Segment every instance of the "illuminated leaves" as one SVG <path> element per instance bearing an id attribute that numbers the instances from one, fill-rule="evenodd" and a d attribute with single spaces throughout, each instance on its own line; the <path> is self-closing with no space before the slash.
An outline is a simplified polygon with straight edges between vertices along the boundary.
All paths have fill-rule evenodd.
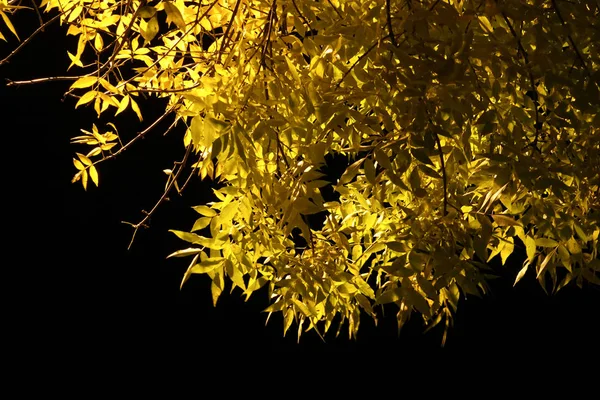
<path id="1" fill-rule="evenodd" d="M 76 49 L 67 49 L 72 67 L 87 68 L 72 83 L 68 93 L 76 97 L 75 107 L 91 105 L 99 116 L 114 107 L 116 120 L 129 112 L 152 119 L 141 132 L 151 134 L 163 119 L 172 118 L 173 134 L 181 133 L 190 158 L 168 170 L 168 186 L 180 190 L 176 177 L 178 169 L 219 183 L 214 202 L 194 207 L 200 216 L 190 222 L 189 231 L 172 231 L 192 246 L 170 256 L 193 258 L 181 284 L 194 272 L 210 277 L 213 305 L 224 291 L 226 279 L 247 297 L 266 285 L 273 303 L 266 311 L 283 313 L 284 333 L 296 322 L 299 330 L 327 331 L 338 316 L 343 316 L 353 337 L 358 329 L 361 310 L 376 319 L 381 303 L 396 306 L 399 327 L 415 312 L 431 327 L 456 312 L 460 294 L 477 294 L 485 289 L 485 263 L 496 257 L 505 265 L 523 245 L 525 259 L 515 284 L 532 268 L 541 284 L 548 277 L 556 291 L 570 282 L 597 282 L 597 269 L 600 150 L 597 76 L 600 65 L 595 29 L 597 16 L 595 5 L 570 6 L 567 27 L 546 7 L 517 0 L 505 0 L 501 5 L 471 0 L 435 2 L 434 7 L 401 7 L 392 4 L 394 44 L 385 25 L 385 1 L 319 2 L 296 0 L 292 9 L 266 2 L 203 2 L 163 1 L 136 9 L 67 0 L 49 0 L 46 8 L 65 10 L 60 19 L 77 41 Z M 127 148 L 143 135 L 134 135 L 122 144 L 115 130 L 101 133 L 96 126 L 73 139 L 73 144 L 91 146 L 74 157 L 75 181 L 98 184 L 98 164 Z M 143 100 L 151 95 L 165 100 L 165 115 L 142 114 Z M 348 160 L 338 179 L 323 174 L 333 157 Z M 0 0 L 3 23 L 15 33 L 6 19 L 7 1 Z M 340 197 L 326 203 L 324 196 L 332 187 Z M 323 216 L 316 224 L 309 217 Z"/>

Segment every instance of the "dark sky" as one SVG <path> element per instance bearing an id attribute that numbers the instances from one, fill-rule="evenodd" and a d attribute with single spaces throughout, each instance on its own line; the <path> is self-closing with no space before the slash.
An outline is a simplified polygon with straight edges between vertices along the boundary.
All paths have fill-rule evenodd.
<path id="1" fill-rule="evenodd" d="M 209 186 L 198 181 L 193 183 L 184 197 L 172 196 L 151 219 L 151 228 L 139 231 L 131 250 L 126 250 L 133 230 L 120 221 L 138 222 L 160 196 L 165 184 L 163 169 L 172 168 L 173 162 L 184 155 L 180 132 L 173 132 L 164 138 L 158 129 L 116 160 L 100 164 L 100 188 L 91 185 L 85 193 L 80 184 L 69 183 L 75 171 L 71 159 L 75 152 L 83 149 L 70 144 L 68 139 L 79 134 L 79 127 L 89 130 L 96 114 L 89 107 L 74 110 L 75 99 L 62 97 L 70 83 L 62 82 L 6 87 L 3 79 L 17 80 L 67 74 L 66 44 L 74 45 L 73 40 L 66 41 L 61 27 L 54 26 L 35 39 L 8 64 L 0 67 L 0 107 L 3 123 L 3 135 L 17 138 L 18 145 L 6 149 L 12 164 L 9 181 L 15 180 L 13 192 L 25 215 L 10 215 L 8 220 L 19 226 L 18 246 L 27 248 L 12 268 L 28 265 L 28 280 L 18 297 L 21 302 L 36 298 L 35 309 L 41 325 L 61 336 L 74 339 L 97 334 L 106 342 L 138 342 L 142 338 L 164 348 L 178 352 L 205 346 L 299 351 L 314 350 L 320 352 L 354 350 L 405 352 L 411 351 L 435 354 L 495 352 L 516 355 L 561 352 L 587 354 L 597 347 L 599 290 L 588 286 L 583 290 L 570 286 L 553 296 L 547 296 L 529 273 L 515 289 L 512 284 L 520 265 L 513 263 L 497 270 L 500 277 L 491 283 L 492 293 L 484 299 L 470 298 L 462 300 L 445 349 L 438 348 L 442 332 L 438 329 L 423 335 L 420 318 L 415 315 L 398 338 L 396 333 L 394 312 L 391 308 L 376 329 L 368 317 L 364 318 L 357 342 L 348 341 L 346 328 L 337 340 L 331 331 L 323 344 L 314 333 L 306 333 L 298 346 L 293 326 L 283 339 L 281 317 L 275 314 L 267 327 L 261 310 L 268 305 L 265 292 L 259 292 L 246 304 L 238 292 L 222 295 L 217 308 L 212 307 L 208 277 L 194 276 L 180 292 L 179 283 L 189 261 L 185 259 L 164 259 L 168 254 L 185 246 L 168 229 L 189 230 L 196 214 L 189 208 L 211 199 Z M 160 104 L 141 104 L 147 118 L 141 126 L 128 116 L 118 125 L 122 136 L 130 137 L 147 125 L 161 111 Z M 23 40 L 35 21 L 31 12 L 26 18 L 16 18 L 15 23 Z M 8 44 L 0 43 L 0 59 L 18 43 L 5 33 L 10 40 Z"/>

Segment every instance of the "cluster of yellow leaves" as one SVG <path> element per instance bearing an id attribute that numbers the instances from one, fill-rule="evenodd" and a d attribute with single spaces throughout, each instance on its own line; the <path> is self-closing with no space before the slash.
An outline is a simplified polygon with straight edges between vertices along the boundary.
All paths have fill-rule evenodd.
<path id="1" fill-rule="evenodd" d="M 162 96 L 185 129 L 184 146 L 193 145 L 199 177 L 220 180 L 225 187 L 215 191 L 218 201 L 195 208 L 201 214 L 189 232 L 173 231 L 178 237 L 194 245 L 172 256 L 194 256 L 182 284 L 195 272 L 209 275 L 214 303 L 225 289 L 226 277 L 247 296 L 266 285 L 274 302 L 266 311 L 283 313 L 285 333 L 296 320 L 299 336 L 304 328 L 326 333 L 336 316 L 348 322 L 350 335 L 357 335 L 361 311 L 376 318 L 375 306 L 396 304 L 399 328 L 416 310 L 431 328 L 456 311 L 460 294 L 485 294 L 486 263 L 499 256 L 503 265 L 521 244 L 528 255 L 516 282 L 532 267 L 544 288 L 547 275 L 556 291 L 571 281 L 600 283 L 598 257 L 600 170 L 600 119 L 598 79 L 600 69 L 599 6 L 585 1 L 508 0 L 501 2 L 470 0 L 423 0 L 409 3 L 359 0 L 317 2 L 306 0 L 265 2 L 261 0 L 161 1 L 149 5 L 144 1 L 43 0 L 47 10 L 62 9 L 61 20 L 78 39 L 76 51 L 68 54 L 74 66 L 88 70 L 69 89 L 80 94 L 76 107 L 93 103 L 98 116 L 113 107 L 117 115 L 131 108 L 142 121 L 139 94 Z M 88 155 L 78 154 L 74 164 L 85 188 L 88 176 L 97 184 L 97 172 L 89 157 L 102 156 L 115 145 L 116 134 L 100 134 L 95 127 L 73 141 L 94 146 Z M 335 186 L 340 200 L 325 202 L 321 190 L 331 184 L 321 171 L 327 155 L 344 154 L 352 161 Z M 308 224 L 307 215 L 325 215 L 322 227 Z"/>
<path id="2" fill-rule="evenodd" d="M 118 135 L 112 132 L 107 132 L 101 135 L 95 124 L 92 124 L 92 132 L 82 129 L 81 130 L 85 135 L 73 137 L 71 141 L 75 144 L 85 144 L 91 146 L 95 146 L 85 155 L 76 152 L 77 158 L 73 158 L 74 165 L 78 171 L 72 179 L 73 183 L 81 180 L 84 189 L 87 189 L 88 176 L 92 179 L 93 183 L 98 187 L 98 173 L 94 164 L 91 160 L 92 157 L 100 156 L 104 156 L 105 152 L 110 152 L 113 147 L 117 145 Z M 111 123 L 108 124 L 116 131 L 116 127 Z"/>

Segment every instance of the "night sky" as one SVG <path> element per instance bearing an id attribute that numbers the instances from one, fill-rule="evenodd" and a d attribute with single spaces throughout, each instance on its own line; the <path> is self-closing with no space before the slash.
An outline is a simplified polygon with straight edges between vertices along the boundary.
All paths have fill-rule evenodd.
<path id="1" fill-rule="evenodd" d="M 490 282 L 491 294 L 482 299 L 472 297 L 462 300 L 445 348 L 440 350 L 441 326 L 424 335 L 420 318 L 415 314 L 398 338 L 394 310 L 390 307 L 376 329 L 367 315 L 362 321 L 358 341 L 349 341 L 346 326 L 336 340 L 333 326 L 323 343 L 314 332 L 305 333 L 298 346 L 293 325 L 286 338 L 282 337 L 282 316 L 274 314 L 265 328 L 266 314 L 259 312 L 268 305 L 266 291 L 258 292 L 245 304 L 240 291 L 224 292 L 216 308 L 212 307 L 209 277 L 193 276 L 180 292 L 179 284 L 190 259 L 166 259 L 167 255 L 187 245 L 166 230 L 189 230 L 197 215 L 190 207 L 212 200 L 210 184 L 194 180 L 182 198 L 174 193 L 151 218 L 150 229 L 140 230 L 130 251 L 126 250 L 134 230 L 120 221 L 139 222 L 162 193 L 167 178 L 162 171 L 184 156 L 181 131 L 174 131 L 164 137 L 160 128 L 116 159 L 100 164 L 100 187 L 89 186 L 86 193 L 80 183 L 70 184 L 75 169 L 71 161 L 75 151 L 85 153 L 90 150 L 69 143 L 70 138 L 79 134 L 79 128 L 90 130 L 93 121 L 100 127 L 111 119 L 105 117 L 97 123 L 92 107 L 73 108 L 77 99 L 62 96 L 71 83 L 63 81 L 8 88 L 4 79 L 17 80 L 79 73 L 77 69 L 65 72 L 69 62 L 66 51 L 75 47 L 73 38 L 66 39 L 63 28 L 55 25 L 37 37 L 8 64 L 0 67 L 0 107 L 3 125 L 1 134 L 19 142 L 13 147 L 5 147 L 4 152 L 9 154 L 11 191 L 25 214 L 8 216 L 17 233 L 5 232 L 23 249 L 11 265 L 12 270 L 27 268 L 27 281 L 14 284 L 20 292 L 17 303 L 30 302 L 40 327 L 68 340 L 96 336 L 104 343 L 136 343 L 142 340 L 171 351 L 184 353 L 202 348 L 266 349 L 288 351 L 316 350 L 320 352 L 354 350 L 404 352 L 410 351 L 442 354 L 467 351 L 471 354 L 494 352 L 517 357 L 533 353 L 569 353 L 585 355 L 597 348 L 599 290 L 589 285 L 582 290 L 571 285 L 553 296 L 546 295 L 530 273 L 513 289 L 512 284 L 521 264 L 514 255 L 503 269 L 495 264 L 499 278 Z M 131 137 L 160 115 L 165 106 L 155 100 L 146 103 L 139 101 L 146 119 L 140 125 L 132 111 L 116 121 L 123 138 Z M 28 12 L 13 20 L 22 40 L 26 37 L 36 22 L 35 13 Z M 3 31 L 10 43 L 0 42 L 0 59 L 18 44 L 8 32 Z"/>

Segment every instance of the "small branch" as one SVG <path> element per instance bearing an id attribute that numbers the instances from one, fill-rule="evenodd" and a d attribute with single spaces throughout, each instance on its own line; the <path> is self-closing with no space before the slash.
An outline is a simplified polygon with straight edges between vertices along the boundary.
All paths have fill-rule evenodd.
<path id="1" fill-rule="evenodd" d="M 389 34 L 381 39 L 372 44 L 357 60 L 344 74 L 340 80 L 336 85 L 336 89 L 339 88 L 339 87 L 344 80 L 351 72 L 356 65 L 364 58 L 376 47 L 377 47 L 381 40 L 383 40 L 389 37 Z"/>
<path id="2" fill-rule="evenodd" d="M 441 166 L 442 177 L 443 181 L 443 216 L 447 215 L 447 207 L 448 203 L 447 192 L 447 178 L 446 174 L 444 156 L 439 136 L 436 132 L 435 139 L 437 144 Z"/>
<path id="3" fill-rule="evenodd" d="M 149 126 L 145 129 L 136 135 L 134 138 L 124 145 L 117 151 L 104 158 L 100 159 L 93 163 L 94 166 L 108 160 L 116 157 L 123 152 L 133 145 L 136 141 L 142 138 L 152 129 L 157 125 L 173 111 L 178 104 L 175 104 L 162 115 L 158 118 Z"/>
<path id="4" fill-rule="evenodd" d="M 219 52 L 220 55 L 229 43 L 230 39 L 229 37 L 229 33 L 231 30 L 234 20 L 235 17 L 239 9 L 239 7 L 242 2 L 242 0 L 237 0 L 234 8 L 232 12 L 232 15 L 228 24 L 227 23 L 227 28 L 224 34 L 222 43 Z"/>
<path id="5" fill-rule="evenodd" d="M 131 248 L 137 232 L 139 228 L 143 226 L 147 226 L 146 223 L 151 217 L 158 208 L 165 200 L 167 196 L 176 182 L 187 161 L 189 155 L 193 146 L 191 144 L 186 147 L 186 152 L 183 159 L 180 163 L 180 167 L 174 175 L 173 178 L 159 199 L 150 211 L 145 213 L 146 215 L 138 224 L 134 224 L 124 221 L 122 223 L 128 224 L 134 227 L 134 232 L 131 240 L 128 246 L 128 250 Z"/>
<path id="6" fill-rule="evenodd" d="M 391 0 L 386 0 L 386 5 L 387 23 L 388 31 L 392 44 L 396 47 L 398 47 L 393 31 L 391 13 Z"/>
<path id="7" fill-rule="evenodd" d="M 510 21 L 504 12 L 501 13 L 503 17 L 510 30 L 510 31 L 513 36 L 517 41 L 518 49 L 524 61 L 526 70 L 527 70 L 531 88 L 531 91 L 535 93 L 539 102 L 539 94 L 535 85 L 535 80 L 532 73 L 529 62 L 528 54 L 524 48 Z M 540 130 L 539 113 L 538 108 L 536 104 L 534 104 L 535 118 L 535 135 L 534 140 L 529 144 L 536 150 L 541 153 L 541 152 L 537 145 L 539 138 Z"/>
<path id="8" fill-rule="evenodd" d="M 304 16 L 300 11 L 295 1 L 296 0 L 292 0 L 292 3 L 298 15 L 305 25 L 308 26 L 309 30 L 312 31 L 314 31 L 313 30 L 310 24 Z"/>
<path id="9" fill-rule="evenodd" d="M 33 80 L 13 81 L 6 78 L 7 82 L 6 86 L 16 86 L 28 84 L 32 84 L 48 82 L 56 81 L 77 80 L 83 76 L 57 76 L 55 77 L 48 77 L 32 79 Z"/>
<path id="10" fill-rule="evenodd" d="M 0 65 L 10 62 L 8 61 L 17 53 L 26 45 L 40 32 L 44 31 L 45 27 L 49 25 L 55 21 L 62 15 L 58 14 L 52 18 L 48 21 L 44 23 L 30 35 L 16 48 L 7 56 L 4 59 L 0 60 Z"/>
<path id="11" fill-rule="evenodd" d="M 118 38 L 114 39 L 117 44 L 113 53 L 108 61 L 101 66 L 100 66 L 98 70 L 102 70 L 104 66 L 108 66 L 108 70 L 104 74 L 102 77 L 106 77 L 113 69 L 113 63 L 124 45 L 130 32 L 133 28 L 133 26 L 138 16 L 141 9 L 146 6 L 147 0 L 141 0 L 139 6 L 133 14 L 130 22 L 123 33 Z M 133 5 L 133 0 L 129 0 L 126 6 L 128 7 Z M 119 38 L 121 40 L 119 43 Z"/>
<path id="12" fill-rule="evenodd" d="M 583 57 L 569 32 L 567 36 L 569 42 L 575 53 L 577 57 L 581 63 L 588 76 L 591 77 L 591 74 L 587 66 Z M 566 29 L 568 23 L 564 20 L 560 11 L 558 5 L 555 0 L 551 0 L 552 6 L 556 12 L 557 16 L 562 24 Z"/>
<path id="13" fill-rule="evenodd" d="M 38 7 L 35 0 L 31 0 L 31 2 L 35 10 L 39 20 L 40 26 L 42 32 L 45 30 L 43 24 L 44 26 L 43 20 Z"/>
<path id="14" fill-rule="evenodd" d="M 199 81 L 194 84 L 188 87 L 172 89 L 145 89 L 147 88 L 132 89 L 128 90 L 128 93 L 133 93 L 137 92 L 146 93 L 173 93 L 184 92 L 195 88 L 200 86 L 203 82 Z"/>
<path id="15" fill-rule="evenodd" d="M 331 1 L 332 0 L 327 0 L 327 1 L 334 10 L 341 20 L 342 18 L 343 20 L 343 17 L 336 7 L 335 7 Z"/>

